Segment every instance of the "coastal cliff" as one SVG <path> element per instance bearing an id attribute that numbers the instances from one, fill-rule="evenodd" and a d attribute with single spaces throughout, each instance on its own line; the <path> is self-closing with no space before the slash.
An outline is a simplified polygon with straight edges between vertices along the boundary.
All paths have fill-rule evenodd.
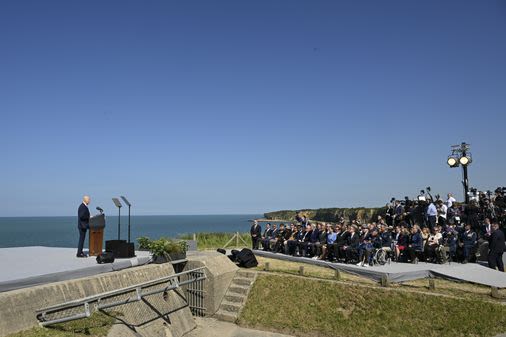
<path id="1" fill-rule="evenodd" d="M 384 216 L 385 212 L 385 207 L 375 208 L 369 208 L 360 207 L 356 208 L 327 208 L 313 209 L 291 210 L 283 210 L 265 213 L 264 216 L 267 219 L 280 219 L 294 221 L 296 215 L 299 211 L 303 214 L 310 218 L 308 219 L 325 222 L 338 222 L 341 217 L 348 221 L 356 220 L 360 220 L 361 222 L 374 221 L 376 220 L 378 215 Z"/>

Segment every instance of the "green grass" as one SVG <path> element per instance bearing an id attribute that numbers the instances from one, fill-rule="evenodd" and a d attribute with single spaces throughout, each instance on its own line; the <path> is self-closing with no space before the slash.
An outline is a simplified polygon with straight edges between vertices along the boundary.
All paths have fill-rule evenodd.
<path id="1" fill-rule="evenodd" d="M 263 274 L 259 276 L 250 293 L 245 307 L 240 317 L 240 324 L 251 327 L 287 333 L 298 336 L 345 336 L 349 337 L 376 336 L 404 336 L 415 337 L 446 336 L 493 336 L 506 331 L 506 306 L 475 299 L 459 299 L 408 292 L 347 285 L 326 281 L 317 281 L 299 277 Z"/>
<path id="2" fill-rule="evenodd" d="M 221 248 L 233 237 L 234 233 L 196 233 L 197 238 L 198 248 L 200 250 Z M 251 238 L 249 233 L 239 233 L 243 239 L 247 244 L 247 247 L 251 247 Z M 193 234 L 182 234 L 179 238 L 183 240 L 193 240 Z M 234 238 L 233 242 L 226 248 L 236 247 L 236 240 Z M 239 247 L 243 247 L 246 246 L 240 239 L 239 242 Z"/>
<path id="3" fill-rule="evenodd" d="M 53 325 L 47 328 L 39 327 L 9 335 L 8 337 L 86 337 L 106 337 L 116 318 L 97 312 L 92 314 L 89 318 Z"/>

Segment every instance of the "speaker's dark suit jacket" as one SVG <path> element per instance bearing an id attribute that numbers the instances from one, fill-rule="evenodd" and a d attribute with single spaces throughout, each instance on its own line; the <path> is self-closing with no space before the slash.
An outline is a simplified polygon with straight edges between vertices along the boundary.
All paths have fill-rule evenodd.
<path id="1" fill-rule="evenodd" d="M 90 213 L 88 207 L 83 203 L 82 202 L 78 209 L 78 228 L 84 230 L 88 229 L 89 227 Z"/>

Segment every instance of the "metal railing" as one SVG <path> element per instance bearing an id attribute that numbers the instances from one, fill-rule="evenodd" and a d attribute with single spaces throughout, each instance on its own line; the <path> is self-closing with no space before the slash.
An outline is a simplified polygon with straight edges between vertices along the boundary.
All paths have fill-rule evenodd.
<path id="1" fill-rule="evenodd" d="M 205 294 L 204 283 L 206 278 L 205 267 L 202 267 L 185 271 L 154 280 L 115 290 L 75 300 L 44 308 L 36 311 L 36 316 L 39 321 L 39 326 L 45 326 L 90 317 L 93 312 L 141 301 L 146 297 L 158 294 L 162 294 L 164 300 L 167 296 L 169 291 L 181 288 L 186 294 L 186 301 L 193 315 L 198 316 L 204 316 L 206 309 L 204 304 Z"/>

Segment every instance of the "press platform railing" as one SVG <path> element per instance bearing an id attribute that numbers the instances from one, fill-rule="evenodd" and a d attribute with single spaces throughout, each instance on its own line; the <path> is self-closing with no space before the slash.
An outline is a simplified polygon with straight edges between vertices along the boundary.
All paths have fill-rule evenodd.
<path id="1" fill-rule="evenodd" d="M 36 315 L 40 326 L 46 326 L 80 319 L 90 317 L 93 312 L 108 309 L 135 302 L 142 301 L 145 297 L 160 294 L 165 298 L 169 291 L 179 289 L 186 291 L 186 300 L 188 305 L 194 316 L 204 316 L 206 309 L 204 303 L 205 292 L 204 285 L 206 278 L 205 267 L 200 267 L 194 269 L 185 271 L 150 281 L 119 289 L 47 307 L 36 311 Z"/>

